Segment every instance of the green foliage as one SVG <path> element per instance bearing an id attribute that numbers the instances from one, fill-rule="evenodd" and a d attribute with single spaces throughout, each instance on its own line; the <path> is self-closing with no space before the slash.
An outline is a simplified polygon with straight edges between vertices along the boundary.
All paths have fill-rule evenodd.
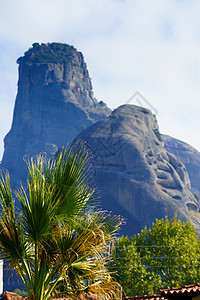
<path id="1" fill-rule="evenodd" d="M 152 224 L 152 228 L 143 230 L 136 236 L 130 238 L 126 237 L 122 237 L 117 240 L 114 255 L 114 263 L 109 269 L 116 272 L 115 277 L 122 286 L 124 291 L 127 296 L 142 295 L 146 294 L 150 295 L 158 292 L 159 288 L 168 288 L 190 284 L 199 281 L 200 271 L 200 240 L 193 227 L 188 221 L 183 223 L 175 216 L 171 221 L 167 218 L 159 220 Z"/>
<path id="2" fill-rule="evenodd" d="M 16 63 L 26 62 L 33 63 L 33 62 L 38 63 L 42 63 L 46 62 L 51 63 L 67 63 L 71 60 L 73 53 L 74 50 L 75 52 L 75 48 L 66 44 L 58 43 L 52 43 L 44 44 L 34 43 L 32 48 L 30 48 L 27 52 L 26 51 L 24 56 L 19 58 Z"/>
<path id="3" fill-rule="evenodd" d="M 149 274 L 149 268 L 144 264 L 135 242 L 133 238 L 129 238 L 123 236 L 116 241 L 116 247 L 114 251 L 113 250 L 113 255 L 114 263 L 110 264 L 110 271 L 116 273 L 113 273 L 113 277 L 122 285 L 123 289 L 124 296 L 131 296 L 142 295 L 146 294 L 150 295 L 154 294 L 154 290 L 159 288 L 161 285 L 161 280 L 160 276 L 153 271 Z"/>
<path id="4" fill-rule="evenodd" d="M 75 298 L 80 295 L 93 294 L 99 294 L 102 299 L 115 298 L 120 298 L 120 285 L 113 281 L 107 267 L 110 258 L 109 251 L 114 239 L 115 233 L 118 228 L 120 221 L 118 217 L 111 217 L 104 213 L 96 210 L 94 203 L 91 211 L 91 201 L 94 197 L 95 190 L 91 185 L 90 155 L 81 143 L 77 143 L 74 147 L 69 148 L 68 151 L 61 151 L 55 160 L 46 160 L 40 155 L 35 162 L 32 158 L 28 164 L 29 171 L 28 186 L 25 190 L 23 186 L 16 193 L 14 197 L 10 187 L 10 182 L 8 174 L 1 176 L 0 185 L 0 200 L 2 211 L 0 218 L 0 238 L 1 258 L 17 271 L 23 282 L 30 300 L 52 299 L 55 295 L 64 294 L 70 298 Z M 15 207 L 15 197 L 17 198 L 21 206 L 21 212 Z"/>
<path id="5" fill-rule="evenodd" d="M 21 290 L 17 288 L 17 289 L 14 290 L 14 294 L 15 293 L 20 296 L 28 296 L 28 294 L 25 290 Z"/>

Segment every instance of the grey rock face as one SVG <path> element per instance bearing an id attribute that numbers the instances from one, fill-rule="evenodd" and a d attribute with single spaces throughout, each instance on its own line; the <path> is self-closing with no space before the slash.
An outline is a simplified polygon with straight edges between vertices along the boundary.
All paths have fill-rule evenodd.
<path id="1" fill-rule="evenodd" d="M 4 139 L 5 148 L 1 167 L 9 170 L 13 183 L 20 180 L 25 182 L 27 173 L 26 166 L 23 160 L 24 156 L 34 156 L 41 152 L 46 152 L 49 158 L 56 153 L 57 149 L 70 144 L 76 135 L 95 122 L 110 114 L 110 111 L 104 103 L 98 103 L 93 96 L 92 87 L 88 72 L 82 54 L 70 46 L 66 45 L 53 43 L 45 45 L 33 44 L 33 48 L 24 54 L 26 55 L 18 60 L 19 66 L 19 72 L 18 91 L 15 104 L 12 126 L 11 130 Z"/>
<path id="2" fill-rule="evenodd" d="M 179 218 L 185 221 L 188 217 L 195 225 L 199 226 L 198 220 L 192 217 L 189 210 L 198 211 L 199 209 L 198 204 L 190 189 L 190 181 L 184 165 L 171 153 L 166 151 L 160 136 L 158 126 L 155 118 L 149 110 L 139 107 L 131 105 L 123 105 L 117 109 L 106 119 L 98 122 L 82 132 L 76 139 L 81 139 L 86 141 L 94 156 L 93 163 L 95 170 L 97 185 L 99 189 L 103 204 L 103 209 L 110 210 L 114 213 L 124 216 L 127 221 L 127 225 L 122 228 L 123 233 L 132 235 L 142 229 L 145 225 L 150 226 L 154 222 L 156 218 L 161 218 L 166 215 L 172 218 L 176 212 Z"/>
<path id="3" fill-rule="evenodd" d="M 162 137 L 166 150 L 172 153 L 177 157 L 178 157 L 183 164 L 184 164 L 189 175 L 191 186 L 192 191 L 198 195 L 200 195 L 200 152 L 188 144 L 184 142 L 174 138 L 167 135 L 162 135 Z"/>

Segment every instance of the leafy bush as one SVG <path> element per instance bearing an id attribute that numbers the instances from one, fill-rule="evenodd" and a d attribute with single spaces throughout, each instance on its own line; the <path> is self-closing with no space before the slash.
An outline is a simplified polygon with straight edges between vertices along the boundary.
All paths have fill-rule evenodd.
<path id="1" fill-rule="evenodd" d="M 110 271 L 115 272 L 114 277 L 123 287 L 126 296 L 145 295 L 143 294 L 151 295 L 158 292 L 160 288 L 170 288 L 194 283 L 199 281 L 200 271 L 199 267 L 200 261 L 200 240 L 193 227 L 188 221 L 184 223 L 177 219 L 177 214 L 171 221 L 167 218 L 159 220 L 152 224 L 152 228 L 142 230 L 138 235 L 130 238 L 121 236 L 116 243 L 116 248 L 113 254 L 114 261 L 110 266 Z"/>
<path id="2" fill-rule="evenodd" d="M 15 293 L 20 296 L 28 296 L 28 294 L 25 290 L 21 290 L 17 288 L 14 290 L 14 294 Z"/>

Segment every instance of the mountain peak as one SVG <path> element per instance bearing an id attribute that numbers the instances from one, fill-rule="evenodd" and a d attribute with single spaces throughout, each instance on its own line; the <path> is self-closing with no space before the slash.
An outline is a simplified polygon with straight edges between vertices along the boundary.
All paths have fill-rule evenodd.
<path id="1" fill-rule="evenodd" d="M 17 181 L 26 179 L 26 166 L 23 160 L 23 156 L 34 156 L 41 152 L 46 152 L 48 156 L 52 157 L 58 149 L 71 143 L 74 137 L 90 125 L 110 114 L 110 109 L 101 101 L 99 102 L 94 98 L 92 86 L 87 67 L 82 54 L 73 47 L 65 44 L 57 43 L 40 44 L 34 43 L 32 47 L 26 52 L 24 56 L 18 59 L 19 69 L 18 91 L 15 104 L 12 127 L 4 140 L 5 149 L 2 162 L 2 167 L 8 169 L 13 178 Z"/>

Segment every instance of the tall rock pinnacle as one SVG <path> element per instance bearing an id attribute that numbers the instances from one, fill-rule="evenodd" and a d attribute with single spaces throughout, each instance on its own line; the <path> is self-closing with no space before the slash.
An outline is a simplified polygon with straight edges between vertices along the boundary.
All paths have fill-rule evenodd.
<path id="1" fill-rule="evenodd" d="M 82 53 L 78 52 L 74 47 L 64 44 L 59 43 L 43 44 L 34 43 L 32 47 L 21 57 L 16 61 L 19 65 L 19 70 L 18 91 L 15 104 L 12 127 L 4 140 L 4 153 L 1 167 L 8 169 L 14 182 L 20 180 L 25 181 L 27 172 L 25 164 L 23 160 L 24 156 L 34 156 L 41 152 L 46 152 L 48 157 L 52 157 L 59 148 L 71 143 L 74 137 L 86 128 L 95 122 L 109 115 L 110 111 L 102 101 L 99 103 L 93 96 L 92 87 L 88 72 Z"/>
<path id="2" fill-rule="evenodd" d="M 4 140 L 5 148 L 1 168 L 7 169 L 11 176 L 12 186 L 18 186 L 19 181 L 26 182 L 27 174 L 27 168 L 23 157 L 35 157 L 38 153 L 45 152 L 48 157 L 54 156 L 58 149 L 69 144 L 75 139 L 81 139 L 86 141 L 94 156 L 93 162 L 97 185 L 99 188 L 103 209 L 110 210 L 125 217 L 127 224 L 123 231 L 131 235 L 141 230 L 145 225 L 150 226 L 155 219 L 166 216 L 173 218 L 175 211 L 179 218 L 185 221 L 188 217 L 196 226 L 200 235 L 199 203 L 192 193 L 189 177 L 185 167 L 178 158 L 166 150 L 155 118 L 149 110 L 136 106 L 124 105 L 111 112 L 103 102 L 98 102 L 93 96 L 91 81 L 82 54 L 71 46 L 59 43 L 41 44 L 35 43 L 24 55 L 18 59 L 19 71 L 18 91 L 16 99 L 12 127 Z"/>

